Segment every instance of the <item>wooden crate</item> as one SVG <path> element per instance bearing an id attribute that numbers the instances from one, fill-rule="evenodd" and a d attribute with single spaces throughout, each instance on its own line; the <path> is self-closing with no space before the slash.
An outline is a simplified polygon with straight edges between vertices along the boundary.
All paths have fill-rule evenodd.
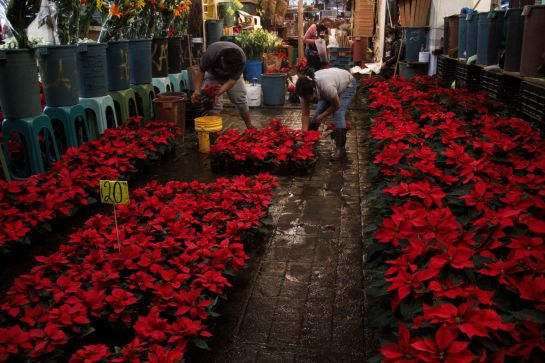
<path id="1" fill-rule="evenodd" d="M 375 6 L 376 0 L 355 0 L 354 10 L 353 17 L 353 36 L 364 37 L 372 37 L 374 32 Z"/>

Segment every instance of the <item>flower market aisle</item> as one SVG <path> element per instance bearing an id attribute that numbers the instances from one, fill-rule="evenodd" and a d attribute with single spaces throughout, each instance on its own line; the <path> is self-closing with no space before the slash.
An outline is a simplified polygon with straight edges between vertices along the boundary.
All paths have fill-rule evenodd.
<path id="1" fill-rule="evenodd" d="M 221 316 L 206 322 L 214 336 L 207 341 L 210 351 L 200 349 L 190 343 L 185 357 L 188 362 L 360 362 L 367 358 L 367 343 L 365 339 L 365 322 L 363 260 L 365 250 L 362 244 L 362 224 L 366 220 L 360 211 L 368 209 L 359 197 L 371 187 L 365 180 L 368 161 L 361 156 L 368 153 L 365 146 L 368 138 L 361 126 L 368 120 L 362 111 L 352 111 L 348 117 L 355 126 L 348 134 L 348 160 L 341 165 L 328 161 L 332 145 L 328 132 L 324 133 L 319 145 L 320 156 L 312 173 L 306 176 L 278 176 L 280 187 L 276 190 L 270 210 L 272 225 L 269 235 L 255 243 L 246 244 L 245 249 L 249 257 L 246 268 L 229 281 L 234 285 L 225 292 L 227 300 L 222 302 L 217 311 Z M 50 255 L 81 233 L 84 222 L 95 213 L 109 214 L 109 207 L 97 205 L 69 219 L 69 223 L 54 223 L 54 231 L 34 236 L 30 246 L 18 246 L 16 258 L 3 258 L 0 267 L 0 293 L 4 295 L 15 277 L 28 273 L 37 263 L 33 257 Z M 179 145 L 171 155 L 156 166 L 149 168 L 131 183 L 131 192 L 155 180 L 161 185 L 174 181 L 212 182 L 221 177 L 236 177 L 232 174 L 212 173 L 209 158 L 198 153 L 194 144 L 194 136 L 190 135 L 184 145 Z M 300 110 L 294 108 L 252 110 L 254 122 L 264 127 L 270 118 L 279 118 L 289 127 L 300 128 Z M 227 108 L 224 117 L 224 129 L 242 129 L 243 125 L 234 108 Z M 106 338 L 113 345 L 124 344 Z M 127 304 L 134 304 L 129 298 Z"/>
<path id="2" fill-rule="evenodd" d="M 279 177 L 280 185 L 271 208 L 274 228 L 270 239 L 250 253 L 249 267 L 234 281 L 215 331 L 216 336 L 210 344 L 211 352 L 195 350 L 190 353 L 189 362 L 362 362 L 366 357 L 364 335 L 364 302 L 362 264 L 364 251 L 361 235 L 362 216 L 360 210 L 360 188 L 368 188 L 369 184 L 361 184 L 358 170 L 365 170 L 366 161 L 359 158 L 357 145 L 366 139 L 361 128 L 349 132 L 347 146 L 349 157 L 343 165 L 330 163 L 328 159 L 332 144 L 329 138 L 324 137 L 319 145 L 320 157 L 312 174 L 305 177 Z M 262 110 L 262 117 L 254 111 L 255 119 L 266 121 L 268 117 L 280 117 L 288 127 L 300 128 L 300 110 Z M 360 126 L 364 121 L 364 114 L 356 110 L 348 117 Z M 227 129 L 240 127 L 240 121 L 235 117 L 227 117 Z M 363 145 L 359 151 L 360 156 L 364 154 Z"/>

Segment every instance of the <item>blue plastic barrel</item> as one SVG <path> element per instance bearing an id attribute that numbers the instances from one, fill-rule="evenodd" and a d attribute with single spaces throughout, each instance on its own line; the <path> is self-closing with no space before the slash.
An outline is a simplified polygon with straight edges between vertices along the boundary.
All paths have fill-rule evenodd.
<path id="1" fill-rule="evenodd" d="M 408 28 L 402 28 L 403 32 L 403 41 L 405 45 L 405 60 L 409 62 L 418 62 L 419 58 L 419 52 L 423 49 L 427 48 L 426 35 L 427 31 L 427 27 L 414 27 Z"/>
<path id="2" fill-rule="evenodd" d="M 489 21 L 488 17 L 489 13 L 488 12 L 478 13 L 478 32 L 477 55 L 477 63 L 485 65 L 488 64 L 488 49 L 489 27 Z"/>
<path id="3" fill-rule="evenodd" d="M 466 18 L 467 27 L 466 40 L 466 50 L 467 58 L 477 54 L 477 50 L 478 28 L 478 22 L 477 13 L 468 14 Z"/>
<path id="4" fill-rule="evenodd" d="M 263 74 L 261 81 L 264 99 L 264 104 L 272 106 L 284 105 L 286 96 L 286 74 L 282 73 L 273 73 L 269 74 Z"/>
<path id="5" fill-rule="evenodd" d="M 257 78 L 257 83 L 261 83 L 262 67 L 262 61 L 256 60 L 248 60 L 247 59 L 245 72 L 246 80 L 251 81 L 252 81 Z"/>
<path id="6" fill-rule="evenodd" d="M 458 32 L 459 30 L 458 37 L 458 58 L 468 58 L 466 57 L 467 39 L 467 26 L 466 15 L 461 15 L 460 18 Z"/>
<path id="7" fill-rule="evenodd" d="M 129 40 L 129 71 L 131 84 L 148 84 L 152 82 L 152 66 L 151 39 L 144 39 L 140 40 Z"/>

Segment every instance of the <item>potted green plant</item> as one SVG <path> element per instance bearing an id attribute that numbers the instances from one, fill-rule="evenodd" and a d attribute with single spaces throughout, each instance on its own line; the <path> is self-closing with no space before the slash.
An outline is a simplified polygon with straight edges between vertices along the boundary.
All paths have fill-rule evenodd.
<path id="1" fill-rule="evenodd" d="M 281 42 L 274 33 L 269 32 L 263 29 L 256 29 L 252 30 L 246 30 L 239 33 L 236 38 L 239 45 L 245 53 L 247 58 L 246 71 L 245 75 L 247 80 L 251 80 L 256 79 L 260 81 L 263 68 L 263 64 L 262 60 L 264 53 L 272 52 L 273 50 L 277 49 Z"/>
<path id="2" fill-rule="evenodd" d="M 26 28 L 37 14 L 40 6 L 40 0 L 10 0 L 5 7 L 0 5 L 0 18 L 7 19 L 7 26 L 11 31 L 12 35 L 11 39 L 6 39 L 5 47 L 0 50 L 0 104 L 5 118 L 16 119 L 38 115 L 42 112 L 35 54 L 27 35 Z"/>

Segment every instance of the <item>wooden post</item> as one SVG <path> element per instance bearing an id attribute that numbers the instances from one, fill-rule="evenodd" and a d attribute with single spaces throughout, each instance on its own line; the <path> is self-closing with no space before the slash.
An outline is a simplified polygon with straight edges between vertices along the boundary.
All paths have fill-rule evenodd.
<path id="1" fill-rule="evenodd" d="M 304 56 L 303 31 L 303 26 L 304 22 L 303 15 L 303 0 L 298 0 L 298 59 L 302 59 Z"/>
<path id="2" fill-rule="evenodd" d="M 375 44 L 374 48 L 375 54 L 375 62 L 382 63 L 383 59 L 384 41 L 385 37 L 386 17 L 386 0 L 377 0 L 377 8 L 378 18 L 376 23 L 375 34 Z"/>

